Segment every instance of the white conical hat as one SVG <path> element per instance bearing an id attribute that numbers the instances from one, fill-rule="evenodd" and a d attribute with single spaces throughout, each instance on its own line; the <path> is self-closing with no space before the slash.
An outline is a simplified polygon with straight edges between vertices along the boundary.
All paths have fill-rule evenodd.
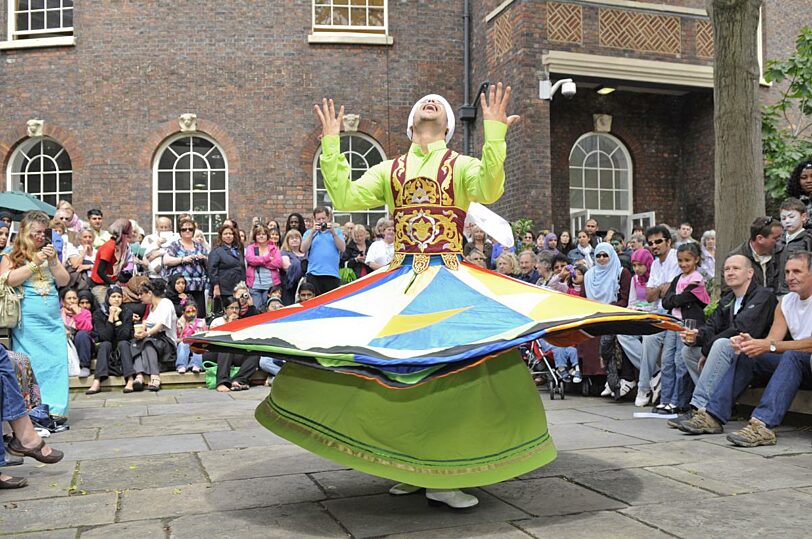
<path id="1" fill-rule="evenodd" d="M 407 136 L 412 141 L 414 117 L 419 105 L 430 98 L 441 103 L 445 109 L 447 117 L 447 132 L 445 138 L 446 143 L 448 143 L 453 135 L 455 128 L 455 117 L 454 112 L 447 100 L 443 97 L 437 94 L 428 94 L 417 101 L 412 108 L 408 118 L 407 127 Z"/>

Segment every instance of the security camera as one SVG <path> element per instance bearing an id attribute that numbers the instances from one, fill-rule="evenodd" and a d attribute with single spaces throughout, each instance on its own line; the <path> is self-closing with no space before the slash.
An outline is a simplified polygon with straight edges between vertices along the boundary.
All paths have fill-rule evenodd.
<path id="1" fill-rule="evenodd" d="M 543 100 L 551 100 L 556 92 L 561 89 L 562 93 L 567 99 L 571 99 L 576 93 L 576 85 L 572 79 L 562 79 L 553 84 L 548 80 L 539 80 L 539 98 Z"/>
<path id="2" fill-rule="evenodd" d="M 566 98 L 571 99 L 576 93 L 576 84 L 571 80 L 565 80 L 561 88 L 562 95 Z"/>

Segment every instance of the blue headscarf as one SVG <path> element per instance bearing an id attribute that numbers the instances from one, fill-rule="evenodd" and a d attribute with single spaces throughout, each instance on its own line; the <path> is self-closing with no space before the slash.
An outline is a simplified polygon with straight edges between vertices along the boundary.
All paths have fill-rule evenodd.
<path id="1" fill-rule="evenodd" d="M 595 249 L 595 255 L 601 253 L 605 253 L 609 255 L 609 263 L 602 265 L 596 262 L 594 266 L 588 270 L 585 276 L 585 290 L 588 298 L 602 303 L 609 304 L 617 301 L 618 294 L 620 286 L 619 279 L 622 269 L 619 259 L 612 245 L 606 242 L 600 242 Z"/>

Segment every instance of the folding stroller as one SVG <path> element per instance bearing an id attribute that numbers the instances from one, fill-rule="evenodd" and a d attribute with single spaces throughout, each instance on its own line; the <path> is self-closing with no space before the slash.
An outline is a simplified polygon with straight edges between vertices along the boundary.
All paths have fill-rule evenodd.
<path id="1" fill-rule="evenodd" d="M 565 397 L 565 383 L 553 365 L 553 351 L 543 352 L 539 344 L 538 340 L 534 340 L 524 348 L 524 356 L 531 373 L 538 383 L 546 384 L 549 392 L 551 400 L 555 400 L 557 393 L 563 401 Z"/>

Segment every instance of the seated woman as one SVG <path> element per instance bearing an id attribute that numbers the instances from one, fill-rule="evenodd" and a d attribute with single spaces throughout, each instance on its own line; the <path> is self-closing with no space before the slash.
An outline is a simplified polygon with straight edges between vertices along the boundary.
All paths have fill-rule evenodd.
<path id="1" fill-rule="evenodd" d="M 175 310 L 176 316 L 180 317 L 184 311 L 186 304 L 190 301 L 195 301 L 186 292 L 186 280 L 182 273 L 175 273 L 170 276 L 167 285 L 166 294 L 166 298 L 172 302 Z"/>
<path id="2" fill-rule="evenodd" d="M 177 348 L 176 369 L 179 374 L 184 374 L 190 370 L 195 374 L 203 372 L 202 355 L 197 353 L 192 353 L 189 345 L 182 341 L 187 337 L 208 330 L 207 324 L 204 319 L 198 317 L 198 311 L 196 303 L 191 299 L 185 306 L 182 316 L 178 319 L 177 330 L 178 343 Z"/>
<path id="3" fill-rule="evenodd" d="M 220 352 L 216 353 L 207 353 L 203 356 L 205 360 L 217 362 L 217 375 L 216 390 L 219 392 L 240 391 L 249 389 L 249 382 L 252 375 L 257 371 L 259 363 L 259 355 L 245 355 Z M 232 297 L 223 299 L 225 311 L 224 315 L 213 320 L 210 327 L 212 329 L 245 317 L 240 315 L 242 301 Z M 240 366 L 239 371 L 231 378 L 230 373 L 232 366 Z M 247 288 L 234 287 L 237 293 L 247 294 Z M 246 301 L 250 301 L 249 294 Z"/>
<path id="4" fill-rule="evenodd" d="M 0 344 L 0 394 L 4 395 L 0 401 L 0 417 L 9 422 L 13 435 L 8 444 L 8 452 L 12 455 L 27 456 L 43 463 L 55 463 L 60 461 L 64 456 L 62 452 L 47 446 L 37 433 L 28 415 L 28 410 L 18 384 L 14 369 L 5 348 Z M 0 490 L 21 488 L 27 486 L 27 479 L 23 477 L 15 477 L 0 473 Z M 0 442 L 0 466 L 6 465 L 6 445 Z"/>
<path id="5" fill-rule="evenodd" d="M 255 315 L 260 313 L 258 307 L 254 304 L 252 295 L 247 284 L 243 282 L 239 282 L 234 288 L 234 298 L 239 302 L 239 318 L 244 318 Z"/>
<path id="6" fill-rule="evenodd" d="M 286 233 L 281 249 L 282 259 L 282 267 L 284 274 L 281 285 L 283 291 L 282 298 L 283 303 L 286 307 L 296 302 L 296 293 L 300 280 L 306 273 L 308 260 L 306 254 L 301 250 L 302 236 L 298 230 L 292 229 Z"/>
<path id="7" fill-rule="evenodd" d="M 93 329 L 92 314 L 89 310 L 80 306 L 77 292 L 70 288 L 63 288 L 59 295 L 61 302 L 61 315 L 69 342 L 73 343 L 79 358 L 80 368 L 79 377 L 86 377 L 90 375 L 91 358 L 94 345 L 91 333 Z"/>
<path id="8" fill-rule="evenodd" d="M 118 286 L 112 286 L 107 290 L 105 303 L 93 313 L 93 331 L 99 344 L 94 380 L 91 386 L 84 394 L 89 395 L 98 394 L 101 390 L 101 382 L 109 376 L 110 368 L 110 360 L 113 350 L 118 350 L 121 366 L 121 375 L 125 378 L 126 384 L 122 392 L 127 393 L 132 393 L 135 372 L 131 355 L 131 343 L 133 335 L 133 322 L 130 313 L 122 309 L 123 295 L 122 289 Z"/>
<path id="9" fill-rule="evenodd" d="M 150 381 L 147 387 L 150 391 L 156 392 L 160 390 L 160 362 L 174 362 L 177 343 L 176 330 L 177 318 L 173 304 L 165 297 L 166 283 L 163 279 L 153 279 L 142 286 L 140 293 L 142 303 L 149 307 L 149 312 L 143 324 L 134 324 L 134 340 L 131 346 L 134 368 L 136 374 L 133 386 L 133 391 L 142 391 L 144 387 L 144 376 L 149 375 Z"/>
<path id="10" fill-rule="evenodd" d="M 518 278 L 520 271 L 519 260 L 515 253 L 507 251 L 503 251 L 496 259 L 495 266 L 497 272 L 511 277 Z"/>

